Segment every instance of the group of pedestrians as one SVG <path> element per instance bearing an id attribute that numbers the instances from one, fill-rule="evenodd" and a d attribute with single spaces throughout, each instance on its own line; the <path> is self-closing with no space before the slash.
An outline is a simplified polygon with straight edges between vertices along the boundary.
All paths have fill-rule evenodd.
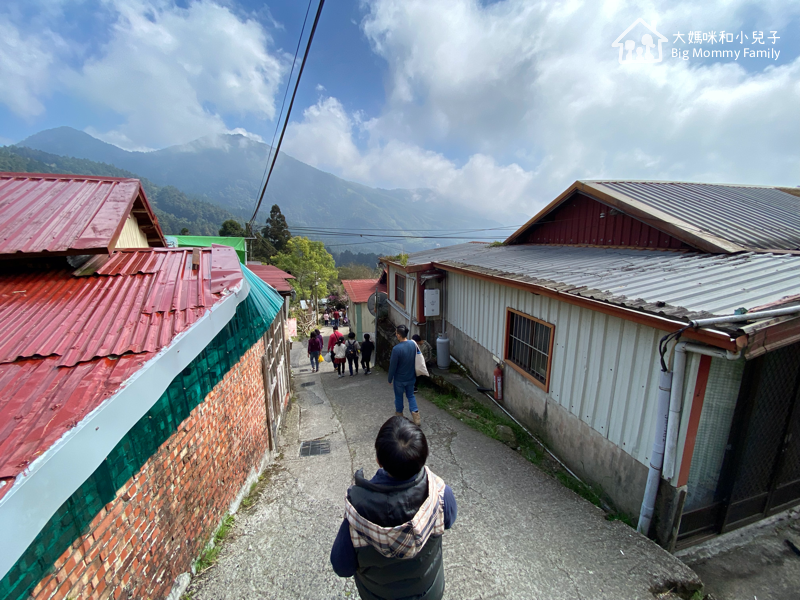
<path id="1" fill-rule="evenodd" d="M 359 375 L 359 361 L 365 375 L 371 375 L 371 362 L 374 346 L 370 334 L 364 334 L 364 341 L 359 343 L 354 332 L 350 332 L 346 338 L 339 330 L 338 326 L 334 324 L 332 333 L 328 340 L 327 351 L 339 377 L 345 377 L 345 363 L 349 368 L 350 376 Z M 311 362 L 312 372 L 319 372 L 319 367 L 323 346 L 323 338 L 318 329 L 314 329 L 308 343 L 308 355 Z"/>
<path id="2" fill-rule="evenodd" d="M 334 308 L 332 312 L 325 308 L 322 318 L 325 326 L 333 325 L 335 327 L 348 324 L 346 309 L 340 309 Z"/>

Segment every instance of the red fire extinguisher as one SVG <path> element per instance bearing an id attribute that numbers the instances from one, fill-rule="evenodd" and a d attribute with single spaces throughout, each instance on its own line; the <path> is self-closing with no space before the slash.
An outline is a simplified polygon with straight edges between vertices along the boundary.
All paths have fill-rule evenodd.
<path id="1" fill-rule="evenodd" d="M 499 401 L 503 401 L 503 371 L 499 362 L 493 372 L 494 380 L 494 394 L 495 400 Z"/>

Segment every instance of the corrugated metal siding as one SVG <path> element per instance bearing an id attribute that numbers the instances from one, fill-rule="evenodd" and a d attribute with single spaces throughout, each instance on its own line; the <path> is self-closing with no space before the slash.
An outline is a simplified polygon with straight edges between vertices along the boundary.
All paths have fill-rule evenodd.
<path id="1" fill-rule="evenodd" d="M 653 438 L 653 428 L 657 389 L 656 373 L 658 369 L 657 343 L 661 334 L 655 329 L 519 290 L 454 273 L 448 273 L 447 318 L 449 322 L 496 356 L 503 356 L 506 308 L 510 307 L 555 325 L 555 332 L 549 396 L 564 408 L 643 464 L 648 464 Z"/>
<path id="2" fill-rule="evenodd" d="M 556 209 L 531 227 L 530 232 L 523 238 L 513 243 L 558 244 L 581 244 L 585 245 L 672 249 L 692 249 L 688 245 L 673 237 L 593 199 L 580 194 L 575 194 Z"/>
<path id="3" fill-rule="evenodd" d="M 772 249 L 795 250 L 800 249 L 800 198 L 772 187 L 742 186 L 676 182 L 596 181 L 584 182 L 601 190 L 606 188 L 666 213 L 725 240 L 731 241 L 747 249 Z"/>
<path id="4" fill-rule="evenodd" d="M 135 216 L 130 213 L 127 218 L 124 226 L 116 245 L 116 249 L 124 249 L 145 248 L 150 247 L 146 236 L 142 231 Z"/>

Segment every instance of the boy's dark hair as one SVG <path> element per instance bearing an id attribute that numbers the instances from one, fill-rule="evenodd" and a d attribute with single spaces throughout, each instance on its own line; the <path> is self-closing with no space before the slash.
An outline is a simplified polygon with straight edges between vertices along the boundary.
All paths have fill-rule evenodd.
<path id="1" fill-rule="evenodd" d="M 367 333 L 364 334 L 364 339 L 367 341 L 369 341 L 371 336 Z"/>
<path id="2" fill-rule="evenodd" d="M 356 336 L 354 332 L 350 332 L 348 335 L 348 338 L 352 340 L 356 338 Z"/>
<path id="3" fill-rule="evenodd" d="M 409 331 L 407 326 L 402 324 L 396 327 L 396 332 L 400 334 L 402 338 L 407 338 L 408 336 Z"/>
<path id="4" fill-rule="evenodd" d="M 394 478 L 403 481 L 415 476 L 425 465 L 428 455 L 428 446 L 426 436 L 420 428 L 401 416 L 393 416 L 384 423 L 379 431 L 375 443 L 377 459 L 383 469 Z"/>
<path id="5" fill-rule="evenodd" d="M 412 336 L 412 340 L 419 343 L 420 341 L 421 343 L 421 337 L 417 334 L 416 334 Z"/>
<path id="6" fill-rule="evenodd" d="M 333 331 L 338 331 L 338 326 L 333 326 Z"/>

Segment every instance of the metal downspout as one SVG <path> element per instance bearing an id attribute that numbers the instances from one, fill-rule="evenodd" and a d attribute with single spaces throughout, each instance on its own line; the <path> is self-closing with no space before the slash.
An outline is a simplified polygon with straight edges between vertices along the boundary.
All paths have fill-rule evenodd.
<path id="1" fill-rule="evenodd" d="M 656 432 L 650 462 L 648 476 L 637 528 L 640 533 L 647 535 L 649 531 L 653 515 L 663 462 L 667 435 L 669 409 L 673 374 L 668 371 L 659 371 L 659 387 L 656 418 Z"/>

